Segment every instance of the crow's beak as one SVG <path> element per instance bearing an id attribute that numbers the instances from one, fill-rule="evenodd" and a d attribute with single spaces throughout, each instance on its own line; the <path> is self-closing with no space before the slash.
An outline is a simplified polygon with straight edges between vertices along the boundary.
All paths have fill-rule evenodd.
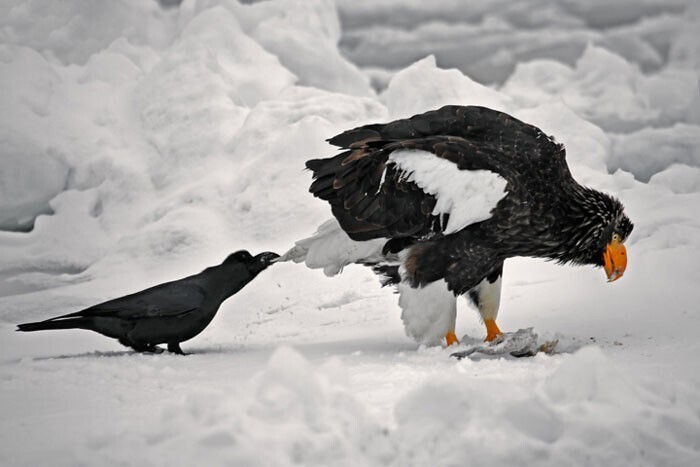
<path id="1" fill-rule="evenodd" d="M 269 265 L 273 263 L 281 256 L 276 253 L 272 252 L 263 252 L 256 256 L 257 261 L 266 265 Z"/>
<path id="2" fill-rule="evenodd" d="M 608 278 L 608 282 L 612 282 L 622 277 L 626 268 L 627 262 L 626 247 L 618 240 L 612 240 L 607 246 L 604 255 L 604 268 Z"/>

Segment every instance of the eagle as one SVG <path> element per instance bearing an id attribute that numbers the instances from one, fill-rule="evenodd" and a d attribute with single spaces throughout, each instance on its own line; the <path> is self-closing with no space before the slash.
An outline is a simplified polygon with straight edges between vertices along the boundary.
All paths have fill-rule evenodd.
<path id="1" fill-rule="evenodd" d="M 315 235 L 299 241 L 280 259 L 306 263 L 311 268 L 322 268 L 329 276 L 340 272 L 345 265 L 356 263 L 371 267 L 383 277 L 384 284 L 396 285 L 406 333 L 422 343 L 459 343 L 455 334 L 456 298 L 462 294 L 476 307 L 486 328 L 486 341 L 492 341 L 502 334 L 495 321 L 499 310 L 504 260 L 515 257 L 536 257 L 565 264 L 602 266 L 610 282 L 623 276 L 628 261 L 624 243 L 634 228 L 619 199 L 577 183 L 568 168 L 564 146 L 538 128 L 502 112 L 483 107 L 450 105 L 386 124 L 371 124 L 348 130 L 327 140 L 342 151 L 333 157 L 308 160 L 305 165 L 314 175 L 309 192 L 329 204 L 334 218 L 321 225 Z"/>

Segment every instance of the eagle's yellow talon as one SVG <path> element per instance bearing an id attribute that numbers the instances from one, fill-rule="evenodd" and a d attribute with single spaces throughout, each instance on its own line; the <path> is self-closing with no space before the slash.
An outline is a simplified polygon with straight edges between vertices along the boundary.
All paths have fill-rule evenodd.
<path id="1" fill-rule="evenodd" d="M 483 320 L 487 330 L 487 336 L 485 340 L 486 342 L 490 342 L 497 338 L 502 333 L 496 324 L 495 320 L 490 319 Z"/>
<path id="2" fill-rule="evenodd" d="M 445 336 L 446 344 L 448 347 L 454 344 L 459 344 L 459 341 L 457 337 L 453 331 L 449 331 Z"/>

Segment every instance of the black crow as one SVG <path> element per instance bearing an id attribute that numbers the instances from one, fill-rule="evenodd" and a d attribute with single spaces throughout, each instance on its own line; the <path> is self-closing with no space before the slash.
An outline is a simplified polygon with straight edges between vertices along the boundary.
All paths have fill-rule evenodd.
<path id="1" fill-rule="evenodd" d="M 158 285 L 139 292 L 98 304 L 80 311 L 38 322 L 19 324 L 17 331 L 33 331 L 57 329 L 86 329 L 117 339 L 120 343 L 139 352 L 162 352 L 156 345 L 166 343 L 169 352 L 184 355 L 179 344 L 196 336 L 211 322 L 223 302 L 240 290 L 279 257 L 275 252 L 265 252 L 255 256 L 244 250 L 229 255 L 223 263 L 206 269 L 198 274 Z"/>

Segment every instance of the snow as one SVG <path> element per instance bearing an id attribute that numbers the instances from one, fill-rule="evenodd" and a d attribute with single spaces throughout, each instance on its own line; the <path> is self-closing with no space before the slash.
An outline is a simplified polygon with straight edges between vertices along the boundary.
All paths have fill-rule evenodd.
<path id="1" fill-rule="evenodd" d="M 163 11 L 156 2 L 121 0 L 98 6 L 88 0 L 54 2 L 7 0 L 0 7 L 0 324 L 0 465 L 462 465 L 700 465 L 699 291 L 700 229 L 700 93 L 700 5 L 692 0 L 521 2 L 402 2 L 291 0 L 241 4 L 235 0 L 193 0 Z M 506 261 L 498 324 L 504 332 L 532 327 L 542 340 L 558 340 L 557 353 L 521 359 L 500 355 L 455 360 L 448 355 L 465 348 L 425 347 L 405 336 L 396 295 L 364 268 L 349 266 L 336 278 L 294 263 L 277 263 L 224 305 L 210 327 L 182 347 L 190 356 L 133 354 L 112 340 L 84 331 L 15 334 L 13 324 L 54 316 L 199 271 L 239 249 L 286 251 L 329 218 L 329 206 L 307 193 L 311 175 L 302 169 L 307 159 L 336 153 L 324 140 L 353 126 L 407 116 L 449 103 L 488 105 L 537 125 L 566 145 L 571 170 L 580 182 L 618 196 L 636 227 L 627 243 L 629 262 L 624 279 L 608 285 L 602 270 L 558 266 L 529 258 Z M 458 299 L 456 333 L 467 343 L 484 339 L 477 313 Z"/>
<path id="2" fill-rule="evenodd" d="M 646 181 L 675 164 L 682 164 L 692 167 L 700 167 L 700 134 L 698 130 L 698 125 L 688 125 L 684 123 L 677 123 L 671 127 L 657 128 L 645 128 L 628 135 L 612 137 L 612 152 L 609 165 L 612 170 L 621 169 L 631 172 L 641 181 Z M 673 189 L 675 184 L 670 183 L 666 185 Z"/>
<path id="3" fill-rule="evenodd" d="M 533 105 L 545 98 L 555 95 L 584 118 L 610 131 L 627 133 L 647 126 L 668 126 L 676 122 L 700 123 L 700 97 L 698 93 L 698 76 L 696 71 L 682 70 L 663 70 L 650 76 L 640 73 L 638 67 L 612 52 L 589 44 L 572 68 L 551 66 L 551 62 L 540 63 L 536 62 L 517 67 L 505 85 L 504 91 L 526 102 L 528 106 Z M 546 87 L 532 95 L 529 90 L 537 87 L 538 77 L 545 73 L 549 74 Z"/>
<path id="4" fill-rule="evenodd" d="M 378 4 L 372 0 L 338 0 L 340 15 L 346 30 L 340 44 L 342 51 L 362 67 L 383 67 L 398 70 L 430 54 L 434 54 L 439 65 L 444 68 L 457 68 L 481 83 L 503 83 L 518 64 L 535 59 L 552 59 L 572 66 L 589 43 L 613 52 L 646 72 L 658 70 L 669 64 L 693 67 L 697 65 L 697 29 L 700 9 L 696 0 L 626 0 L 585 2 L 580 0 L 510 2 L 506 0 L 490 0 L 466 7 L 460 0 L 443 0 L 438 4 L 414 0 L 386 0 Z"/>
<path id="5" fill-rule="evenodd" d="M 4 175 L 0 183 L 0 228 L 7 230 L 19 230 L 33 226 L 33 221 L 38 215 L 50 213 L 49 201 L 65 189 L 69 171 L 65 164 L 50 155 L 33 146 L 32 141 L 21 141 L 21 137 L 9 135 L 1 139 L 6 142 L 3 148 L 3 169 Z M 28 152 L 31 157 L 24 157 Z"/>
<path id="6" fill-rule="evenodd" d="M 394 75 L 389 82 L 386 90 L 381 95 L 382 100 L 390 111 L 391 119 L 405 118 L 450 104 L 477 105 L 488 107 L 506 112 L 509 108 L 509 97 L 483 85 L 471 79 L 455 69 L 442 69 L 437 67 L 435 57 L 431 55 L 417 61 Z"/>

